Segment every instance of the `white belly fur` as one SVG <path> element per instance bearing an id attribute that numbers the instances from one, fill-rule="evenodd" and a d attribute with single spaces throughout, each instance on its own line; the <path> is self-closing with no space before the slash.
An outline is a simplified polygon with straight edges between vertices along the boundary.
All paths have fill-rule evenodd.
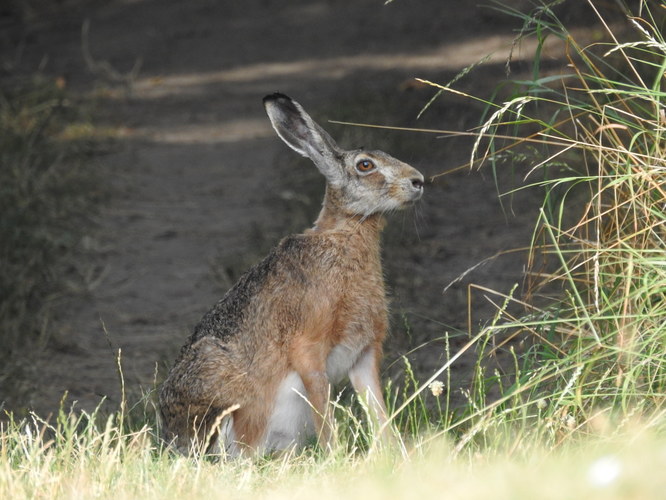
<path id="1" fill-rule="evenodd" d="M 307 397 L 303 383 L 299 375 L 295 372 L 290 372 L 284 379 L 277 390 L 274 408 L 270 417 L 263 443 L 261 447 L 264 452 L 274 450 L 284 450 L 295 445 L 302 446 L 310 436 L 314 435 L 314 427 L 311 407 L 305 398 Z"/>
<path id="2" fill-rule="evenodd" d="M 265 436 L 260 451 L 284 450 L 294 446 L 303 446 L 309 438 L 315 434 L 312 412 L 302 380 L 296 372 L 289 372 L 278 388 L 273 411 L 270 417 Z M 360 350 L 352 349 L 341 344 L 332 349 L 327 359 L 326 371 L 331 384 L 336 384 L 343 380 L 348 374 L 350 369 L 357 360 Z"/>
<path id="3" fill-rule="evenodd" d="M 347 377 L 351 368 L 357 360 L 362 349 L 351 348 L 341 344 L 334 347 L 329 354 L 326 367 L 327 375 L 331 384 L 337 384 Z"/>

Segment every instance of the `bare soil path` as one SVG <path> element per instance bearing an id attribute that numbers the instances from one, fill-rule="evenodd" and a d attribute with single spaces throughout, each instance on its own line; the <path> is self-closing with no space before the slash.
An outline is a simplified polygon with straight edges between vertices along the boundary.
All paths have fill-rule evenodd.
<path id="1" fill-rule="evenodd" d="M 385 6 L 380 0 L 212 1 L 144 0 L 91 3 L 66 9 L 33 29 L 24 46 L 22 65 L 33 70 L 41 60 L 46 74 L 65 77 L 71 90 L 96 96 L 100 113 L 97 125 L 115 127 L 122 132 L 115 148 L 101 160 L 110 168 L 116 194 L 100 215 L 98 228 L 85 240 L 90 253 L 81 263 L 80 274 L 87 275 L 87 291 L 68 300 L 59 313 L 59 328 L 51 348 L 39 359 L 29 405 L 45 413 L 56 408 L 64 390 L 84 408 L 93 409 L 103 395 L 116 405 L 120 392 L 115 355 L 120 347 L 126 385 L 131 394 L 151 387 L 157 370 L 163 376 L 193 325 L 224 291 L 210 269 L 214 262 L 237 262 L 262 255 L 256 245 L 270 244 L 310 216 L 322 186 L 319 178 L 284 147 L 271 130 L 260 102 L 263 95 L 278 90 L 294 97 L 322 121 L 326 119 L 462 130 L 478 125 L 482 107 L 452 96 L 444 97 L 417 123 L 416 114 L 434 92 L 408 80 L 419 76 L 446 84 L 459 70 L 494 52 L 482 68 L 458 85 L 472 92 L 487 92 L 502 78 L 514 21 L 460 0 L 398 0 Z M 394 216 L 386 238 L 387 277 L 394 296 L 393 335 L 387 350 L 387 366 L 410 348 L 466 325 L 466 283 L 472 280 L 503 291 L 521 279 L 522 261 L 519 257 L 506 258 L 485 266 L 443 295 L 443 287 L 473 265 L 499 251 L 525 245 L 531 232 L 525 209 L 508 219 L 500 208 L 491 174 L 461 171 L 427 186 L 425 200 L 416 212 Z M 363 145 L 382 147 L 431 176 L 463 164 L 468 159 L 470 140 L 381 131 L 362 131 Z M 102 68 L 91 73 L 81 53 L 81 25 L 89 19 L 88 48 L 93 59 L 126 76 L 139 58 L 142 62 L 139 72 L 124 85 Z M 421 374 L 431 374 L 443 356 L 443 342 L 438 341 L 410 356 Z M 331 124 L 327 128 L 338 138 L 358 139 L 358 130 Z M 515 62 L 531 54 L 516 52 Z M 397 375 L 400 370 L 395 364 L 387 373 Z"/>

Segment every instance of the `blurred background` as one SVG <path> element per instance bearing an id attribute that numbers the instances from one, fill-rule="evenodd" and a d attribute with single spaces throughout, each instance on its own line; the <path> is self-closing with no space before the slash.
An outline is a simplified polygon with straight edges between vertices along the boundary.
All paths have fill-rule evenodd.
<path id="1" fill-rule="evenodd" d="M 285 3 L 273 0 L 217 1 L 209 0 L 15 1 L 0 5 L 0 196 L 0 283 L 1 399 L 3 407 L 20 413 L 32 409 L 44 415 L 56 411 L 65 393 L 67 404 L 91 410 L 104 400 L 115 408 L 125 393 L 131 401 L 151 392 L 164 376 L 194 325 L 246 268 L 259 260 L 282 236 L 308 227 L 316 216 L 323 192 L 323 179 L 307 161 L 299 158 L 273 134 L 260 100 L 276 90 L 296 98 L 343 146 L 380 148 L 421 170 L 428 179 L 424 199 L 415 209 L 392 215 L 385 233 L 384 257 L 387 282 L 392 304 L 391 333 L 386 346 L 384 377 L 401 384 L 407 372 L 422 380 L 428 377 L 483 324 L 491 320 L 502 297 L 516 286 L 518 297 L 525 289 L 525 263 L 535 221 L 530 218 L 542 200 L 542 192 L 523 191 L 509 195 L 521 182 L 525 170 L 469 168 L 473 137 L 453 134 L 475 130 L 489 113 L 484 102 L 452 93 L 441 94 L 418 116 L 439 90 L 417 79 L 452 85 L 462 93 L 488 99 L 511 94 L 511 81 L 530 77 L 536 45 L 517 43 L 524 20 L 488 5 L 452 0 L 297 0 Z M 593 41 L 601 29 L 592 25 L 586 2 L 566 1 L 554 7 L 571 27 Z M 541 45 L 540 71 L 558 73 L 566 62 L 561 43 Z M 454 396 L 465 385 L 475 359 L 464 357 L 454 364 L 449 389 Z M 419 132 L 336 124 L 330 121 L 432 130 Z M 539 8 L 538 2 L 504 0 L 506 6 L 527 11 Z"/>

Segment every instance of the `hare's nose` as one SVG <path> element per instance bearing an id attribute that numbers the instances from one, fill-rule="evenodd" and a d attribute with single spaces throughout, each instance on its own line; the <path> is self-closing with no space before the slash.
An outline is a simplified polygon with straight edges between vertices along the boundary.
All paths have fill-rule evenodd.
<path id="1" fill-rule="evenodd" d="M 414 188 L 419 190 L 423 188 L 424 184 L 424 181 L 422 177 L 415 177 L 411 179 L 411 183 Z"/>

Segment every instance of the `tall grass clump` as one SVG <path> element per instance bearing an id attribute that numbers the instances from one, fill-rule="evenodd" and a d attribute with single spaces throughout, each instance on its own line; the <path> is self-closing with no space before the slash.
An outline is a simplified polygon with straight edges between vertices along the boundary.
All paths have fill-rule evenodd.
<path id="1" fill-rule="evenodd" d="M 58 82 L 41 78 L 6 81 L 0 90 L 0 298 L 0 342 L 3 347 L 0 353 L 0 363 L 5 364 L 25 343 L 44 338 L 50 318 L 49 303 L 58 293 L 58 285 L 66 274 L 66 256 L 70 255 L 82 237 L 82 229 L 90 222 L 95 204 L 103 196 L 98 181 L 98 171 L 92 158 L 93 145 L 87 138 L 86 122 L 80 109 L 69 101 L 66 92 Z M 5 370 L 0 370 L 0 379 L 8 376 Z"/>
<path id="2" fill-rule="evenodd" d="M 589 13 L 596 18 L 607 42 L 585 43 L 572 34 L 545 3 L 528 15 L 498 5 L 499 9 L 523 20 L 519 41 L 533 36 L 536 48 L 531 78 L 516 81 L 501 102 L 487 102 L 488 112 L 475 141 L 471 161 L 494 169 L 511 168 L 524 174 L 524 189 L 542 189 L 545 199 L 538 214 L 529 259 L 524 315 L 519 318 L 502 307 L 499 320 L 488 327 L 477 346 L 482 356 L 503 345 L 511 350 L 514 361 L 509 378 L 498 372 L 488 374 L 480 362 L 475 385 L 469 393 L 474 409 L 454 425 L 466 428 L 464 442 L 477 442 L 487 429 L 504 428 L 513 433 L 536 435 L 555 445 L 606 426 L 621 427 L 636 418 L 665 431 L 664 400 L 666 393 L 666 141 L 666 76 L 666 42 L 663 36 L 663 11 L 648 1 L 623 11 L 625 23 L 612 22 L 599 9 L 600 2 L 588 0 Z M 541 69 L 541 56 L 546 44 L 562 46 L 567 65 L 563 73 L 552 74 Z M 529 337 L 523 354 L 515 353 L 516 339 Z M 498 387 L 500 396 L 488 397 L 489 386 Z M 440 91 L 459 92 L 442 85 Z M 579 31 L 581 37 L 593 30 Z"/>

